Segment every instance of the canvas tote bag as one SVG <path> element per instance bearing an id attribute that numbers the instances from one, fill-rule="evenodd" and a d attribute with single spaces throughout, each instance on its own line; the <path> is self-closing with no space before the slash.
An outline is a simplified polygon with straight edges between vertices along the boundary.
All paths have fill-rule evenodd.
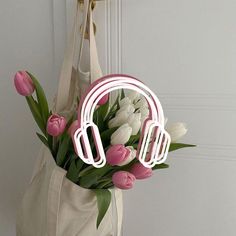
<path id="1" fill-rule="evenodd" d="M 46 147 L 42 147 L 38 156 L 32 178 L 25 193 L 20 207 L 17 216 L 16 232 L 17 236 L 121 236 L 122 214 L 123 206 L 121 190 L 115 188 L 111 189 L 112 195 L 112 200 L 109 208 L 98 229 L 96 229 L 96 221 L 98 213 L 95 194 L 91 190 L 83 188 L 75 184 L 66 178 L 66 171 L 58 166 L 56 164 L 50 152 Z M 83 89 L 90 83 L 101 76 L 101 70 L 98 61 L 96 46 L 92 22 L 92 12 L 89 0 L 85 0 L 84 4 L 83 31 L 80 45 L 79 62 L 74 68 L 76 45 L 78 41 L 79 29 L 79 5 L 77 2 L 75 21 L 73 35 L 66 51 L 61 73 L 55 107 L 55 110 L 60 113 L 64 113 L 69 116 L 76 108 L 77 95 L 80 90 L 80 85 L 78 82 L 82 81 Z M 84 73 L 80 68 L 85 30 L 88 17 L 89 23 L 90 67 L 90 73 Z M 79 63 L 79 69 L 75 69 Z"/>

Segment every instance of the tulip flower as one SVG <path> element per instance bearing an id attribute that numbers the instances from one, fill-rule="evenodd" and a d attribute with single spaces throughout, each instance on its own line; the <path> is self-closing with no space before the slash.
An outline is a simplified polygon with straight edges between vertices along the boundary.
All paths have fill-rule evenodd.
<path id="1" fill-rule="evenodd" d="M 128 118 L 135 110 L 134 106 L 131 104 L 127 103 L 120 107 L 120 108 L 116 113 L 115 117 L 109 121 L 108 126 L 109 128 L 118 127 L 126 123 Z"/>
<path id="2" fill-rule="evenodd" d="M 127 121 L 127 123 L 131 126 L 132 130 L 132 135 L 136 135 L 140 129 L 141 125 L 141 113 L 134 113 L 130 115 Z"/>
<path id="3" fill-rule="evenodd" d="M 111 166 L 117 165 L 125 161 L 129 157 L 131 152 L 130 149 L 126 148 L 124 145 L 120 144 L 115 144 L 117 145 L 112 146 L 107 150 L 106 155 L 106 159 L 108 164 L 113 165 Z"/>
<path id="4" fill-rule="evenodd" d="M 148 118 L 149 114 L 149 108 L 147 107 L 142 107 L 138 110 L 141 114 L 141 126 L 142 126 L 144 121 Z"/>
<path id="5" fill-rule="evenodd" d="M 50 133 L 50 135 L 55 137 L 58 136 L 64 132 L 66 125 L 66 119 L 63 117 L 56 114 L 51 115 L 48 119 L 47 124 L 47 131 L 49 135 Z"/>
<path id="6" fill-rule="evenodd" d="M 125 97 L 119 101 L 120 108 L 121 107 L 123 107 L 121 106 L 132 104 L 131 100 L 127 97 Z"/>
<path id="7" fill-rule="evenodd" d="M 148 104 L 146 98 L 142 96 L 135 104 L 134 106 L 136 109 L 143 108 L 148 108 Z"/>
<path id="8" fill-rule="evenodd" d="M 15 75 L 14 80 L 14 84 L 17 91 L 20 95 L 25 96 L 29 96 L 34 92 L 35 88 L 32 80 L 28 73 L 25 71 L 18 71 Z"/>
<path id="9" fill-rule="evenodd" d="M 127 123 L 123 125 L 118 128 L 111 136 L 111 143 L 112 145 L 119 144 L 123 144 L 127 143 L 130 138 L 130 137 L 132 133 L 132 129 Z"/>
<path id="10" fill-rule="evenodd" d="M 130 114 L 134 112 L 135 110 L 134 106 L 131 104 L 126 104 L 120 107 L 120 108 L 116 113 L 116 115 L 118 115 L 123 112 L 125 111 L 126 113 Z"/>
<path id="11" fill-rule="evenodd" d="M 109 99 L 109 94 L 104 95 L 98 102 L 98 105 L 103 105 L 107 103 Z"/>
<path id="12" fill-rule="evenodd" d="M 73 122 L 70 126 L 68 130 L 68 134 L 72 137 L 70 138 L 73 138 L 75 132 L 78 128 L 78 120 L 77 120 L 73 121 Z"/>
<path id="13" fill-rule="evenodd" d="M 171 142 L 174 143 L 176 142 L 181 138 L 187 133 L 187 129 L 185 124 L 180 122 L 176 122 L 178 123 L 174 123 L 168 126 L 167 127 L 166 129 L 169 134 L 171 138 Z"/>
<path id="14" fill-rule="evenodd" d="M 135 163 L 130 170 L 130 174 L 131 172 L 136 178 L 137 179 L 141 179 L 150 178 L 148 177 L 152 176 L 153 172 L 151 168 L 148 168 L 144 166 L 140 163 Z"/>
<path id="15" fill-rule="evenodd" d="M 129 154 L 127 155 L 126 159 L 125 159 L 120 163 L 116 165 L 120 166 L 123 166 L 129 164 L 132 160 L 136 158 L 137 151 L 131 146 L 128 146 L 125 148 L 129 150 Z"/>
<path id="16" fill-rule="evenodd" d="M 127 121 L 127 120 L 130 114 L 125 111 L 123 111 L 121 112 L 108 122 L 108 126 L 109 128 L 118 127 L 128 122 Z"/>
<path id="17" fill-rule="evenodd" d="M 143 118 L 147 118 L 149 115 L 149 108 L 147 107 L 141 107 L 140 106 L 139 111 L 141 114 L 142 119 Z"/>
<path id="18" fill-rule="evenodd" d="M 124 189 L 131 189 L 133 187 L 135 179 L 136 179 L 134 175 L 126 171 L 118 171 L 114 173 L 112 177 L 112 181 L 115 187 L 116 186 L 117 188 Z"/>
<path id="19" fill-rule="evenodd" d="M 132 90 L 128 90 L 127 92 L 126 90 L 126 97 L 128 97 L 131 101 L 132 102 L 137 101 L 140 97 L 140 93 L 137 92 Z"/>

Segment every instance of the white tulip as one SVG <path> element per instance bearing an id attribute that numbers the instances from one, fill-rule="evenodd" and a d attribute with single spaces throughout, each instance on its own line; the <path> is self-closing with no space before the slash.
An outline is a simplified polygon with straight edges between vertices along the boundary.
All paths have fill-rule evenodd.
<path id="1" fill-rule="evenodd" d="M 143 108 L 148 108 L 148 104 L 146 98 L 142 96 L 135 104 L 134 106 L 136 109 Z"/>
<path id="2" fill-rule="evenodd" d="M 135 110 L 134 106 L 131 104 L 126 104 L 121 107 L 120 108 L 116 113 L 116 115 L 118 115 L 122 112 L 124 111 L 128 113 L 128 114 L 132 114 Z"/>
<path id="3" fill-rule="evenodd" d="M 176 122 L 178 123 L 173 123 L 166 128 L 166 129 L 169 134 L 171 138 L 171 142 L 173 143 L 178 141 L 181 138 L 187 133 L 187 129 L 185 124 L 180 122 Z"/>
<path id="4" fill-rule="evenodd" d="M 142 107 L 137 111 L 141 113 L 141 128 L 143 125 L 144 121 L 148 118 L 149 114 L 149 108 L 145 107 Z"/>
<path id="5" fill-rule="evenodd" d="M 132 128 L 132 135 L 136 135 L 140 129 L 141 125 L 141 113 L 135 113 L 131 114 L 128 118 L 127 122 Z"/>
<path id="6" fill-rule="evenodd" d="M 130 153 L 126 160 L 125 160 L 119 164 L 117 165 L 119 166 L 123 166 L 129 164 L 132 160 L 136 158 L 137 151 L 131 146 L 127 146 L 126 148 L 130 150 Z"/>
<path id="7" fill-rule="evenodd" d="M 125 104 L 127 105 L 123 105 L 116 113 L 115 117 L 109 121 L 108 126 L 110 128 L 117 127 L 122 125 L 128 122 L 127 121 L 127 120 L 130 115 L 135 111 L 135 109 L 132 104 Z"/>
<path id="8" fill-rule="evenodd" d="M 111 136 L 111 144 L 114 145 L 119 144 L 123 144 L 127 143 L 130 138 L 130 137 L 132 133 L 132 129 L 127 123 L 125 124 L 124 124 L 117 129 Z"/>
<path id="9" fill-rule="evenodd" d="M 120 107 L 121 107 L 128 104 L 132 104 L 132 103 L 129 97 L 125 97 L 119 101 L 119 103 Z"/>
<path id="10" fill-rule="evenodd" d="M 118 127 L 128 122 L 127 121 L 127 120 L 130 115 L 130 113 L 128 113 L 124 110 L 125 111 L 121 111 L 118 115 L 117 113 L 116 116 L 108 122 L 108 126 L 109 128 Z"/>
<path id="11" fill-rule="evenodd" d="M 140 107 L 139 111 L 140 111 L 142 119 L 143 118 L 147 118 L 149 115 L 149 108 L 147 107 Z"/>
<path id="12" fill-rule="evenodd" d="M 133 102 L 139 99 L 140 97 L 140 93 L 137 92 L 132 90 L 127 90 L 125 93 L 127 98 L 128 97 L 131 101 L 132 102 Z"/>

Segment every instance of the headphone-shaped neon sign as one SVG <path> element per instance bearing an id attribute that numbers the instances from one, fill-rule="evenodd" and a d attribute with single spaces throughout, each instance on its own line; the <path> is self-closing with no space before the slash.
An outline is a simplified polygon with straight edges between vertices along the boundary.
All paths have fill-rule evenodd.
<path id="1" fill-rule="evenodd" d="M 73 140 L 76 153 L 85 163 L 90 164 L 97 168 L 103 167 L 106 162 L 106 158 L 100 135 L 98 127 L 93 121 L 93 114 L 97 104 L 102 97 L 115 90 L 123 89 L 127 89 L 136 91 L 145 97 L 149 106 L 149 116 L 145 121 L 141 133 L 137 151 L 137 158 L 145 167 L 152 168 L 154 165 L 163 163 L 166 160 L 171 140 L 169 135 L 164 128 L 164 113 L 160 102 L 156 95 L 145 85 L 140 81 L 132 77 L 125 75 L 110 75 L 102 78 L 92 83 L 87 92 L 80 102 L 78 110 L 78 129 L 75 131 Z M 88 127 L 91 129 L 98 157 L 94 159 L 87 132 Z"/>

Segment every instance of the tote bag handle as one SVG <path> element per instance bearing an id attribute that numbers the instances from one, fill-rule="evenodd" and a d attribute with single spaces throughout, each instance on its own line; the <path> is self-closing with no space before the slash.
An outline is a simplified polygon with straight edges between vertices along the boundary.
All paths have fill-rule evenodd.
<path id="1" fill-rule="evenodd" d="M 76 58 L 76 46 L 78 42 L 79 38 L 80 31 L 79 18 L 79 9 L 80 11 L 79 1 L 77 1 L 76 8 L 76 13 L 72 33 L 68 44 L 66 50 L 59 79 L 59 82 L 57 94 L 55 108 L 56 112 L 61 112 L 66 108 L 69 96 L 71 79 L 73 64 Z M 83 24 L 81 37 L 80 44 L 78 64 L 78 68 L 82 73 L 81 66 L 82 54 L 87 23 L 88 21 L 89 39 L 89 43 L 90 65 L 90 83 L 94 81 L 102 76 L 102 72 L 99 64 L 96 44 L 94 31 L 93 27 L 92 6 L 91 2 L 88 0 L 84 0 Z"/>
<path id="2" fill-rule="evenodd" d="M 91 83 L 95 81 L 97 79 L 101 77 L 102 77 L 102 73 L 101 68 L 99 62 L 96 43 L 95 36 L 95 34 L 93 24 L 93 19 L 92 2 L 89 3 L 88 17 L 88 21 L 89 25 L 88 24 L 89 33 L 89 46 L 90 66 L 90 79 L 89 83 Z M 81 65 L 83 54 L 84 41 L 85 39 L 86 21 L 84 21 L 83 26 L 83 32 L 82 34 L 83 36 L 81 40 L 79 56 L 78 68 L 81 73 L 86 73 L 81 69 Z M 85 5 L 87 1 L 88 3 L 89 1 L 90 0 L 85 0 Z"/>

